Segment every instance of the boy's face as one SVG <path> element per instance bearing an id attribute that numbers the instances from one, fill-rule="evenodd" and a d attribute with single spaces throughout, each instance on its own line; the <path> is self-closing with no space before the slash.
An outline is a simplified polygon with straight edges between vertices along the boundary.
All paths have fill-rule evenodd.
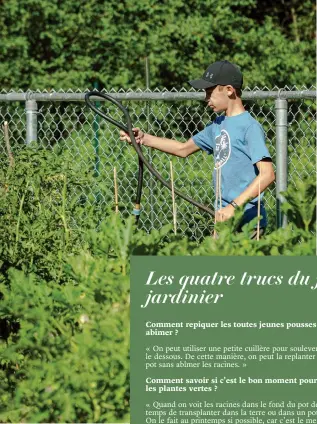
<path id="1" fill-rule="evenodd" d="M 205 90 L 206 94 L 205 100 L 208 104 L 209 107 L 213 109 L 213 111 L 217 113 L 220 112 L 225 111 L 227 110 L 230 96 L 234 93 L 234 89 L 230 86 L 223 86 L 217 85 L 217 86 L 209 88 Z"/>

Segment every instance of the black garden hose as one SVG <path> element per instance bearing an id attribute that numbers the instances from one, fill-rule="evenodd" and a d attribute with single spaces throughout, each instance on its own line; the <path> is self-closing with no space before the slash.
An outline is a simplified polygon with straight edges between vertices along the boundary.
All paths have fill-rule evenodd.
<path id="1" fill-rule="evenodd" d="M 143 181 L 143 170 L 145 165 L 152 174 L 166 187 L 170 190 L 172 190 L 171 184 L 166 181 L 154 168 L 143 155 L 140 145 L 136 142 L 132 127 L 131 119 L 127 109 L 118 101 L 114 98 L 107 94 L 95 91 L 92 91 L 85 94 L 85 102 L 94 112 L 103 118 L 128 134 L 131 140 L 131 142 L 138 155 L 139 162 L 138 185 L 135 206 L 133 213 L 136 217 L 136 221 L 138 221 L 140 213 L 140 209 Z M 119 108 L 123 112 L 127 124 L 126 126 L 110 117 L 105 114 L 96 107 L 90 99 L 91 96 L 97 97 L 101 97 L 108 100 Z M 175 194 L 212 216 L 215 214 L 214 210 L 198 202 L 174 188 Z"/>

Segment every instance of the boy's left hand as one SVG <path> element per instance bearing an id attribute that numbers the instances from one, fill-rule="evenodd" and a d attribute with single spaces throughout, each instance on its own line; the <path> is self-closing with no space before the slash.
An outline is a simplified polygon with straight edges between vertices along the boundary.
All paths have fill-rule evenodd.
<path id="1" fill-rule="evenodd" d="M 227 205 L 227 206 L 216 211 L 216 220 L 222 222 L 223 222 L 229 219 L 234 216 L 234 207 L 231 205 Z"/>

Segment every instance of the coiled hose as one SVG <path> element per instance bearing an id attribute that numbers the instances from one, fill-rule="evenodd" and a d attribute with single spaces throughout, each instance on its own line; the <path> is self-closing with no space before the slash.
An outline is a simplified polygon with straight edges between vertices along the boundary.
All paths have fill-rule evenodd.
<path id="1" fill-rule="evenodd" d="M 170 190 L 172 190 L 171 184 L 166 181 L 155 169 L 144 156 L 140 146 L 136 141 L 132 128 L 133 128 L 128 110 L 118 101 L 110 95 L 96 91 L 92 91 L 85 94 L 85 102 L 94 112 L 103 118 L 128 134 L 131 140 L 132 145 L 136 151 L 139 159 L 138 184 L 137 189 L 135 205 L 133 213 L 136 217 L 136 222 L 138 222 L 141 210 L 141 201 L 143 182 L 143 178 L 144 164 L 151 173 L 153 175 L 166 187 Z M 99 110 L 90 99 L 92 96 L 96 97 L 100 97 L 111 102 L 123 112 L 126 122 L 126 126 Z M 198 202 L 174 188 L 175 194 L 197 207 L 204 212 L 206 212 L 212 216 L 215 214 L 214 210 Z"/>

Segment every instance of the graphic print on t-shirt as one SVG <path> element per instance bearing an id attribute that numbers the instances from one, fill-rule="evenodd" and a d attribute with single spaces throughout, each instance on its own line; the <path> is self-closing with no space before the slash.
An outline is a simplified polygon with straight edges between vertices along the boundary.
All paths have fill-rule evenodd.
<path id="1" fill-rule="evenodd" d="M 215 168 L 221 168 L 228 160 L 230 156 L 231 152 L 231 148 L 230 137 L 227 131 L 223 129 L 222 129 L 220 134 L 215 138 L 216 149 L 215 154 Z"/>

